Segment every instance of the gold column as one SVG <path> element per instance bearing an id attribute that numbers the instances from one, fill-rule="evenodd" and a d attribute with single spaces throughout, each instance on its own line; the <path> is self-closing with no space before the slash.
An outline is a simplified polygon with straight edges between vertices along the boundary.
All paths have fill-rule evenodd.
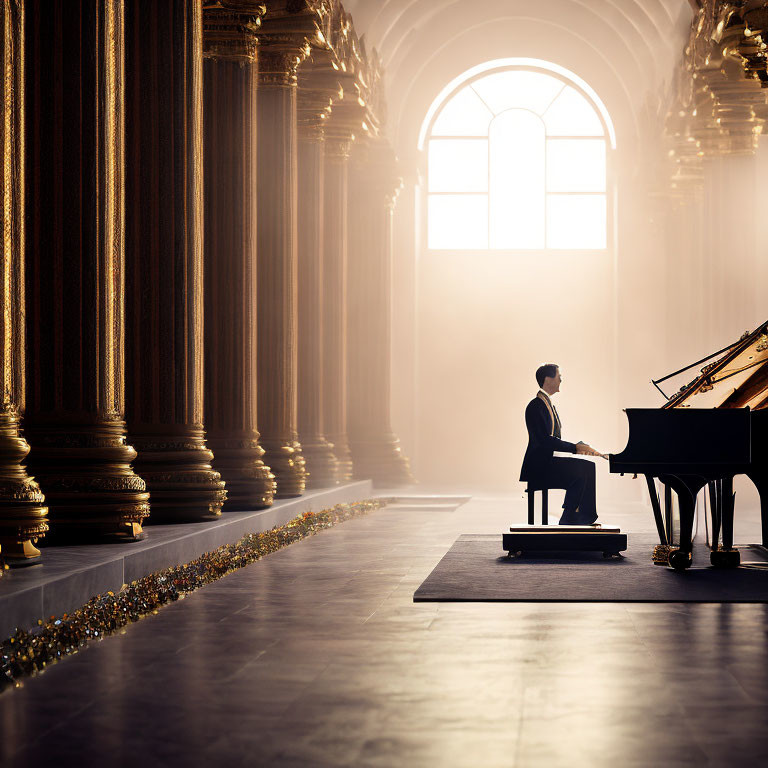
<path id="1" fill-rule="evenodd" d="M 258 135 L 258 331 L 259 421 L 267 460 L 276 476 L 278 498 L 301 495 L 305 488 L 305 463 L 297 433 L 297 293 L 297 168 L 296 107 L 297 67 L 309 51 L 305 37 L 301 31 L 289 30 L 280 17 L 271 25 L 268 13 L 264 32 L 259 35 Z"/>
<path id="2" fill-rule="evenodd" d="M 126 171 L 126 348 L 127 352 L 126 407 L 129 435 L 139 454 L 134 465 L 146 481 L 152 497 L 152 522 L 219 516 L 226 494 L 220 474 L 211 470 L 212 452 L 206 448 L 203 424 L 203 353 L 202 212 L 202 12 L 199 0 L 170 0 L 161 4 L 147 0 L 126 0 L 126 151 L 129 159 Z"/>
<path id="3" fill-rule="evenodd" d="M 28 476 L 22 463 L 30 450 L 20 429 L 25 397 L 24 354 L 25 344 L 24 237 L 24 0 L 2 0 L 0 7 L 0 49 L 2 53 L 2 100 L 0 104 L 0 168 L 2 172 L 2 209 L 3 213 L 2 276 L 0 283 L 0 332 L 2 339 L 0 346 L 0 368 L 3 390 L 0 406 L 0 545 L 5 562 L 10 564 L 34 562 L 41 555 L 33 543 L 48 530 L 44 497 L 34 479 Z"/>
<path id="4" fill-rule="evenodd" d="M 331 96 L 338 92 L 338 88 L 320 87 L 307 80 L 312 76 L 304 71 L 305 63 L 299 76 L 298 107 L 298 168 L 299 174 L 298 207 L 298 433 L 308 471 L 307 488 L 327 487 L 338 483 L 338 463 L 331 444 L 324 435 L 322 418 L 323 324 L 323 266 L 324 124 L 330 111 Z"/>
<path id="5" fill-rule="evenodd" d="M 214 465 L 226 482 L 228 494 L 227 509 L 246 509 L 271 505 L 275 489 L 274 476 L 264 462 L 257 429 L 256 322 L 256 106 L 257 32 L 264 9 L 261 3 L 238 0 L 205 0 L 203 7 L 204 72 L 204 147 L 205 193 L 204 197 L 205 331 L 205 415 L 209 445 L 215 453 Z"/>
<path id="6" fill-rule="evenodd" d="M 396 487 L 413 483 L 408 461 L 402 454 L 398 440 L 392 431 L 390 415 L 391 387 L 392 239 L 392 216 L 396 197 L 401 185 L 393 152 L 381 139 L 371 139 L 358 145 L 350 176 L 349 331 L 349 411 L 349 437 L 356 478 L 372 478 L 377 486 Z"/>
<path id="7" fill-rule="evenodd" d="M 126 442 L 124 418 L 124 316 L 123 3 L 116 0 L 36 0 L 27 4 L 27 64 L 27 219 L 28 379 L 26 429 L 32 448 L 28 461 L 47 497 L 54 535 L 82 532 L 119 534 L 135 539 L 150 508 L 145 482 L 130 468 L 136 453 Z"/>
<path id="8" fill-rule="evenodd" d="M 339 481 L 349 481 L 352 476 L 352 463 L 347 433 L 347 260 L 348 162 L 354 134 L 351 128 L 344 125 L 340 116 L 333 114 L 326 131 L 325 144 L 325 201 L 324 224 L 323 313 L 323 420 L 326 437 L 332 442 L 339 465 Z"/>

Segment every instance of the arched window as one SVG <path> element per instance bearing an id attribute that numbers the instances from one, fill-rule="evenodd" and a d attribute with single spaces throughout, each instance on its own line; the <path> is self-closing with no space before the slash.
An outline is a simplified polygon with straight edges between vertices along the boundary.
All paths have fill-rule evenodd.
<path id="1" fill-rule="evenodd" d="M 425 120 L 419 145 L 427 153 L 427 248 L 443 250 L 481 250 L 606 249 L 607 242 L 608 205 L 606 164 L 607 144 L 614 145 L 613 130 L 605 108 L 586 83 L 560 67 L 535 60 L 512 59 L 493 62 L 470 71 L 444 89 Z"/>

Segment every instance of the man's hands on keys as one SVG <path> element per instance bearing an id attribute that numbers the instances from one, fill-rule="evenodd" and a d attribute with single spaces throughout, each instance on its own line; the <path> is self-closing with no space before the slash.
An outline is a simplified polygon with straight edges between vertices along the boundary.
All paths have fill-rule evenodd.
<path id="1" fill-rule="evenodd" d="M 607 460 L 608 457 L 593 448 L 589 445 L 581 441 L 576 444 L 576 453 L 581 455 L 596 456 L 601 457 Z"/>

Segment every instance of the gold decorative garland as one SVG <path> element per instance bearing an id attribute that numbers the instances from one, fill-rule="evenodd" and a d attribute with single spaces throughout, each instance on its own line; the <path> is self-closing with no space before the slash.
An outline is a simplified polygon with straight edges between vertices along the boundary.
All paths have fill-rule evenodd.
<path id="1" fill-rule="evenodd" d="M 16 634 L 0 644 L 0 691 L 21 685 L 21 680 L 43 670 L 48 665 L 75 652 L 90 641 L 110 635 L 126 625 L 158 611 L 161 606 L 184 597 L 195 590 L 286 546 L 351 518 L 358 517 L 385 506 L 386 500 L 377 499 L 341 505 L 317 512 L 307 512 L 283 525 L 264 532 L 248 534 L 235 543 L 225 545 L 190 562 L 151 574 L 124 586 L 118 594 L 111 592 L 91 598 L 87 603 L 70 614 L 38 621 L 39 629 L 28 631 L 17 629 Z"/>

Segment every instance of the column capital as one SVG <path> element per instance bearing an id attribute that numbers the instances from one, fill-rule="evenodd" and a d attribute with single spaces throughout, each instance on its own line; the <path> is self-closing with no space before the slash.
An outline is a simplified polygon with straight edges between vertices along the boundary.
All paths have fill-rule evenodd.
<path id="1" fill-rule="evenodd" d="M 357 143 L 352 158 L 355 170 L 361 175 L 372 192 L 386 199 L 386 205 L 393 206 L 403 185 L 399 162 L 395 152 L 388 140 L 377 137 L 370 137 Z"/>
<path id="2" fill-rule="evenodd" d="M 363 100 L 358 98 L 357 91 L 344 89 L 342 98 L 334 103 L 328 120 L 325 127 L 326 147 L 326 155 L 332 158 L 336 157 L 345 158 L 349 157 L 354 143 L 370 133 L 371 129 L 367 121 L 367 116 Z"/>
<path id="3" fill-rule="evenodd" d="M 257 33 L 261 24 L 261 19 L 266 11 L 265 3 L 252 0 L 203 0 L 203 57 L 209 58 L 238 61 L 244 64 L 256 62 L 258 40 Z"/>
<path id="4" fill-rule="evenodd" d="M 326 0 L 267 0 L 267 11 L 259 36 L 259 69 L 258 82 L 260 87 L 296 87 L 298 67 L 309 56 L 311 43 L 321 45 L 325 38 L 323 31 L 329 13 L 330 3 Z"/>
<path id="5" fill-rule="evenodd" d="M 298 73 L 297 123 L 300 138 L 320 141 L 323 137 L 325 127 L 331 115 L 333 104 L 343 98 L 343 89 L 337 78 L 326 69 L 318 64 L 318 53 L 313 53 L 312 57 L 306 60 L 301 66 Z"/>

